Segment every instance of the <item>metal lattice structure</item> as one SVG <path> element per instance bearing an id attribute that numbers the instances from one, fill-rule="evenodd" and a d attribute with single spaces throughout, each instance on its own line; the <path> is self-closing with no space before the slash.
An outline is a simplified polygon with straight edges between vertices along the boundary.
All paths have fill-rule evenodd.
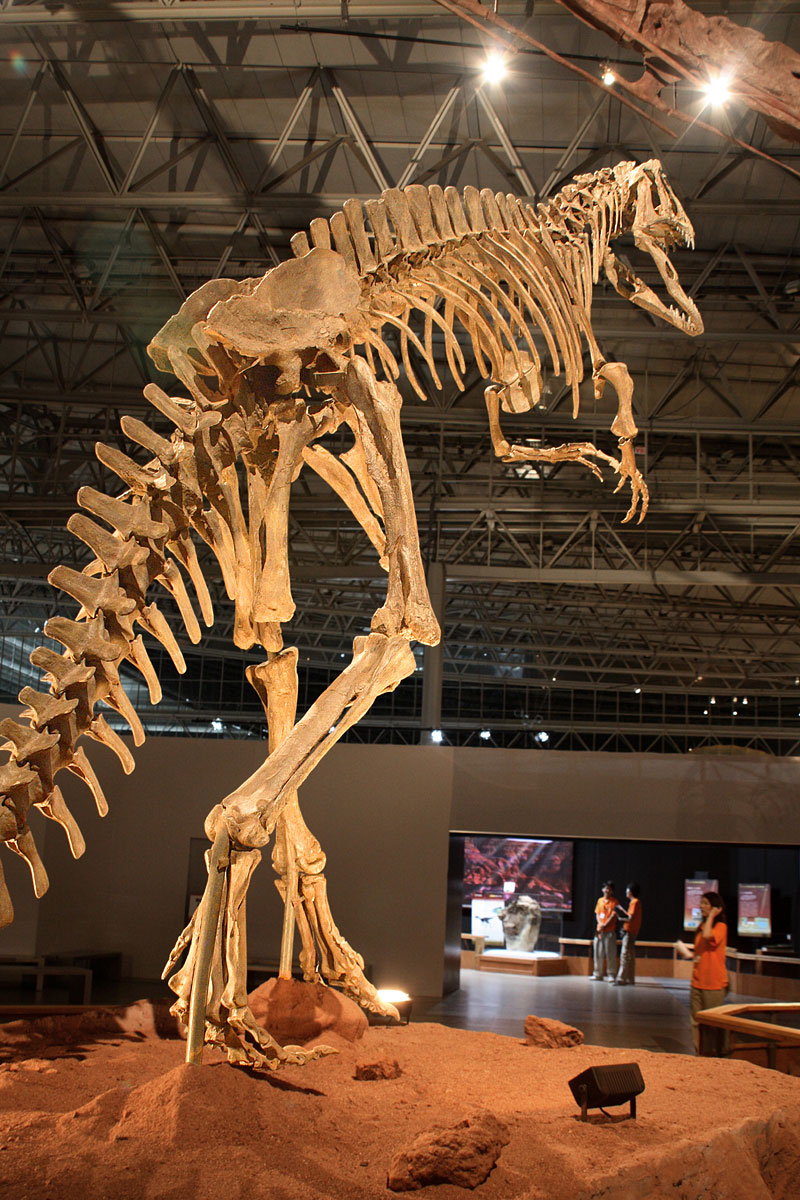
<path id="1" fill-rule="evenodd" d="M 145 2 L 82 8 L 80 22 L 36 1 L 0 5 L 3 104 L 0 119 L 0 699 L 9 700 L 36 676 L 26 660 L 58 598 L 44 579 L 55 563 L 80 559 L 79 547 L 64 530 L 79 485 L 108 488 L 92 444 L 119 441 L 119 414 L 143 412 L 142 385 L 159 377 L 143 350 L 153 333 L 194 288 L 212 276 L 251 277 L 289 256 L 291 234 L 355 197 L 410 183 L 476 184 L 541 202 L 574 174 L 623 160 L 661 159 L 696 228 L 697 250 L 674 255 L 681 278 L 703 313 L 706 332 L 693 343 L 630 307 L 609 288 L 595 295 L 595 328 L 607 358 L 625 357 L 634 379 L 640 458 L 653 498 L 643 525 L 621 525 L 628 501 L 571 464 L 499 463 L 493 458 L 478 373 L 439 393 L 423 364 L 417 372 L 429 399 L 406 394 L 403 421 L 422 543 L 445 613 L 443 655 L 376 705 L 357 737 L 414 741 L 435 723 L 452 742 L 569 748 L 683 750 L 719 740 L 794 754 L 800 741 L 800 543 L 800 146 L 780 139 L 755 114 L 736 106 L 705 116 L 750 144 L 751 152 L 697 127 L 676 127 L 676 139 L 622 105 L 612 89 L 596 88 L 540 55 L 520 51 L 501 87 L 483 84 L 481 35 L 431 3 L 411 3 L 400 20 L 388 4 Z M 324 687 L 373 610 L 383 584 L 370 547 L 343 504 L 304 474 L 291 506 L 292 572 L 304 703 Z M 166 696 L 150 725 L 153 730 L 261 736 L 264 713 L 242 677 L 247 656 L 232 649 L 232 609 L 209 568 L 218 620 L 180 679 L 157 661 Z M 568 390 L 549 380 L 536 412 L 504 421 L 514 439 L 556 444 L 582 435 L 607 449 L 613 400 L 596 401 L 585 383 L 576 432 Z M 506 3 L 503 13 L 595 76 L 609 58 L 624 73 L 626 54 L 552 3 Z M 800 4 L 733 3 L 728 15 L 790 45 L 800 42 Z M 699 114 L 703 100 L 677 85 L 674 103 Z"/>

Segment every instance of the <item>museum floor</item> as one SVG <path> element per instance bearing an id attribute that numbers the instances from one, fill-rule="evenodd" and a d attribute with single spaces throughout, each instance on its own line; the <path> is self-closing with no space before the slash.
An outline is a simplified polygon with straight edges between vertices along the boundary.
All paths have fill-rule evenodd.
<path id="1" fill-rule="evenodd" d="M 461 1029 L 522 1037 L 524 1018 L 529 1014 L 558 1019 L 582 1029 L 587 1043 L 610 1047 L 640 1048 L 656 1052 L 693 1053 L 689 1032 L 689 991 L 687 982 L 660 978 L 641 978 L 635 986 L 622 988 L 576 976 L 542 978 L 462 969 L 460 990 L 444 998 L 414 998 L 412 1021 L 431 1021 Z M 92 1000 L 99 1004 L 125 1004 L 137 999 L 165 996 L 165 985 L 157 981 L 121 980 L 115 983 L 97 983 Z M 31 990 L 0 988 L 0 1006 L 31 1003 Z M 65 1003 L 65 993 L 45 988 L 43 1003 Z M 737 995 L 736 1000 L 746 1001 L 748 997 Z"/>
<path id="2" fill-rule="evenodd" d="M 587 1043 L 612 1047 L 642 1048 L 658 1052 L 693 1053 L 689 1029 L 689 988 L 687 982 L 660 978 L 641 978 L 635 986 L 619 987 L 580 976 L 542 977 L 500 974 L 461 969 L 461 989 L 441 1000 L 416 1002 L 412 1019 L 433 1021 L 465 1029 L 521 1036 L 525 1016 L 531 1014 L 561 1020 L 582 1030 Z"/>

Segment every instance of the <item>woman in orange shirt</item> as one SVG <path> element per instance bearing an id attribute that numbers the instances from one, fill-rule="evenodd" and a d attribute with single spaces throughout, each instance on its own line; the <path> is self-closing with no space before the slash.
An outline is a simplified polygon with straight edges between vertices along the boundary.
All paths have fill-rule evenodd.
<path id="1" fill-rule="evenodd" d="M 694 945 L 694 965 L 691 982 L 690 1009 L 692 1032 L 695 1049 L 699 1054 L 700 1034 L 696 1016 L 699 1011 L 718 1006 L 724 1003 L 728 987 L 726 964 L 727 928 L 723 899 L 717 892 L 706 892 L 700 900 L 701 920 L 696 933 Z M 718 1052 L 724 1052 L 724 1047 L 720 1047 Z"/>
<path id="2" fill-rule="evenodd" d="M 619 970 L 615 980 L 615 986 L 633 985 L 635 981 L 635 942 L 641 927 L 642 912 L 640 896 L 640 887 L 638 883 L 633 882 L 627 885 L 626 894 L 628 906 L 627 910 L 620 905 L 617 906 L 617 911 L 620 916 L 624 917 L 622 945 Z"/>

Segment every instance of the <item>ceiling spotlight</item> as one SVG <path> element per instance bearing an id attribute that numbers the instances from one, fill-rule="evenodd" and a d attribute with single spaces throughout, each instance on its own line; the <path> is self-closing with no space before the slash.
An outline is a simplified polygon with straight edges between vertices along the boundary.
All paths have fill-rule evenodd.
<path id="1" fill-rule="evenodd" d="M 220 733 L 223 729 L 223 725 L 222 721 L 218 718 L 214 718 L 211 723 L 211 730 L 216 733 Z"/>
<path id="2" fill-rule="evenodd" d="M 710 715 L 709 714 L 709 710 L 708 709 L 704 709 L 703 711 L 703 715 L 706 716 Z"/>
<path id="3" fill-rule="evenodd" d="M 719 106 L 724 104 L 730 97 L 730 77 L 726 75 L 721 74 L 714 79 L 709 80 L 705 85 L 703 89 L 708 103 L 714 106 Z"/>
<path id="4" fill-rule="evenodd" d="M 479 735 L 482 740 L 489 740 L 491 737 L 491 731 L 487 729 L 483 729 L 485 730 L 481 730 Z"/>
<path id="5" fill-rule="evenodd" d="M 634 694 L 638 694 L 637 695 L 641 693 L 641 688 L 637 686 L 637 687 L 634 688 Z"/>
<path id="6" fill-rule="evenodd" d="M 608 64 L 604 64 L 601 70 L 601 80 L 604 86 L 611 87 L 616 81 L 616 77 L 612 69 Z"/>
<path id="7" fill-rule="evenodd" d="M 748 703 L 748 698 L 746 697 L 744 697 L 742 701 L 743 705 L 747 705 Z"/>
<path id="8" fill-rule="evenodd" d="M 713 705 L 716 704 L 716 700 L 715 697 L 712 696 L 710 699 L 709 703 Z"/>
<path id="9" fill-rule="evenodd" d="M 535 736 L 537 741 L 541 744 L 545 744 L 550 741 L 549 734 L 543 730 L 538 732 Z"/>
<path id="10" fill-rule="evenodd" d="M 443 740 L 443 733 L 441 729 L 433 729 L 430 735 L 431 741 L 435 744 L 441 744 Z"/>
<path id="11" fill-rule="evenodd" d="M 495 52 L 491 52 L 487 57 L 486 61 L 483 67 L 483 77 L 485 83 L 492 84 L 497 84 L 507 75 L 507 68 L 505 60 L 502 54 Z"/>

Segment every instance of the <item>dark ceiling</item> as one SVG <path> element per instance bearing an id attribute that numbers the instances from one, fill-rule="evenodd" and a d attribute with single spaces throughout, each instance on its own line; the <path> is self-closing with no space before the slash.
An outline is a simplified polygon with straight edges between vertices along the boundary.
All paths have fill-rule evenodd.
<path id="1" fill-rule="evenodd" d="M 143 353 L 154 332 L 192 290 L 213 275 L 256 276 L 289 255 L 290 235 L 347 200 L 413 182 L 484 186 L 542 201 L 574 174 L 627 160 L 661 159 L 695 226 L 697 250 L 676 252 L 673 261 L 706 320 L 704 335 L 690 340 L 600 287 L 594 325 L 606 357 L 627 361 L 634 379 L 640 463 L 651 489 L 651 509 L 641 525 L 621 524 L 629 500 L 576 465 L 506 465 L 493 458 L 478 371 L 439 392 L 422 368 L 428 399 L 406 394 L 403 424 L 426 563 L 442 564 L 446 594 L 442 708 L 422 703 L 424 669 L 381 702 L 354 737 L 414 740 L 439 723 L 447 741 L 536 746 L 680 750 L 724 743 L 795 754 L 800 740 L 800 357 L 800 145 L 786 142 L 736 101 L 712 112 L 696 92 L 677 85 L 672 102 L 748 142 L 749 150 L 695 126 L 675 125 L 674 136 L 539 53 L 519 52 L 503 84 L 482 84 L 483 37 L 433 3 L 392 4 L 149 2 L 84 6 L 79 21 L 62 5 L 6 2 L 0 6 L 2 112 L 0 116 L 0 699 L 35 678 L 26 657 L 48 615 L 68 605 L 44 581 L 58 561 L 80 561 L 80 548 L 63 529 L 80 484 L 116 490 L 92 452 L 97 439 L 125 445 L 117 421 L 128 411 L 162 426 L 140 393 L 151 378 L 169 386 Z M 332 676 L 381 601 L 382 580 L 372 548 L 342 504 L 305 472 L 294 487 L 290 529 L 296 614 L 286 639 L 300 648 L 306 700 Z M 262 734 L 261 706 L 242 678 L 247 656 L 232 646 L 231 611 L 209 566 L 219 617 L 209 639 L 186 655 L 190 670 L 181 680 L 164 666 L 165 699 L 149 721 L 158 730 Z M 635 58 L 552 3 L 504 3 L 499 11 L 596 77 L 606 60 L 632 79 L 639 73 Z M 553 378 L 536 412 L 508 421 L 514 436 L 554 444 L 586 437 L 612 453 L 612 400 L 594 401 L 589 377 L 575 423 L 563 381 Z M 792 46 L 800 45 L 800 4 L 728 3 L 728 16 Z"/>

